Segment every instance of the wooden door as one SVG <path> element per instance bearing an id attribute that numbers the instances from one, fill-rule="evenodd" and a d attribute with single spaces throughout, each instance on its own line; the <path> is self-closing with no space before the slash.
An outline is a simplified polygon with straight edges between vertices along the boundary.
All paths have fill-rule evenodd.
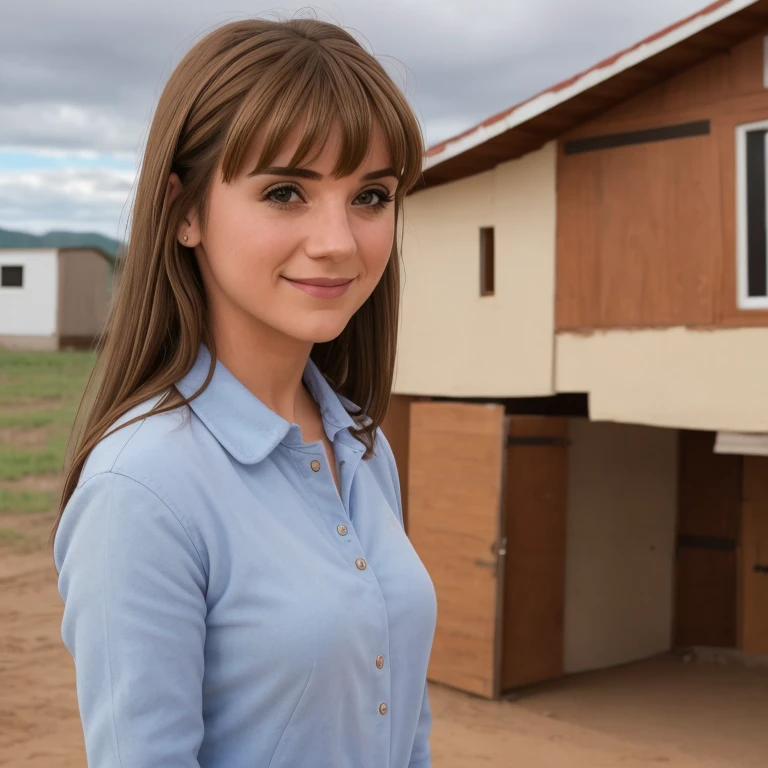
<path id="1" fill-rule="evenodd" d="M 702 646 L 735 648 L 737 644 L 737 550 L 741 511 L 741 456 L 714 454 L 715 433 L 699 431 L 681 431 L 679 447 L 679 492 L 674 637 L 674 644 L 679 647 Z"/>
<path id="2" fill-rule="evenodd" d="M 411 428 L 409 454 L 409 537 L 433 580 L 438 600 L 437 624 L 428 674 L 428 679 L 488 698 L 497 698 L 500 694 L 501 627 L 500 613 L 503 596 L 504 535 L 501 511 L 503 494 L 505 419 L 503 406 L 439 402 L 413 402 L 410 415 Z"/>
<path id="3" fill-rule="evenodd" d="M 568 434 L 568 419 L 559 417 L 539 416 L 513 416 L 509 419 L 505 500 L 506 530 L 506 569 L 504 593 L 502 687 L 504 691 L 562 676 L 564 660 L 564 631 Z"/>
<path id="4" fill-rule="evenodd" d="M 748 456 L 743 459 L 744 464 L 741 544 L 741 647 L 744 651 L 768 655 L 768 457 Z"/>

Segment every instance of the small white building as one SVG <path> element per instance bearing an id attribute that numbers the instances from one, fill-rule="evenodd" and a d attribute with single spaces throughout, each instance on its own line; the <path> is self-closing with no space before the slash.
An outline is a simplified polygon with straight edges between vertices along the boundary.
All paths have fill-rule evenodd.
<path id="1" fill-rule="evenodd" d="M 0 248 L 0 349 L 58 350 L 67 347 L 88 348 L 99 338 L 107 315 L 115 258 L 100 247 L 82 247 L 44 248 Z"/>

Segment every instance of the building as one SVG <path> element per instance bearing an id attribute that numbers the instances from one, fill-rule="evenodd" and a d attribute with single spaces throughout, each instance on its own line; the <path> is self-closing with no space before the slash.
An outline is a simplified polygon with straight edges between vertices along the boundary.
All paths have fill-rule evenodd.
<path id="1" fill-rule="evenodd" d="M 92 346 L 100 335 L 107 316 L 115 257 L 104 248 L 88 245 L 80 247 L 70 245 L 66 247 L 0 247 L 0 349 L 56 350 L 68 347 L 87 348 Z"/>
<path id="2" fill-rule="evenodd" d="M 423 186 L 406 200 L 403 249 L 406 271 L 395 392 L 385 428 L 396 453 L 404 488 L 409 536 L 435 581 L 440 606 L 430 678 L 487 697 L 542 680 L 644 658 L 678 647 L 711 646 L 768 654 L 768 460 L 764 436 L 768 431 L 768 271 L 766 231 L 766 169 L 768 125 L 768 0 L 720 0 L 680 23 L 427 151 Z"/>

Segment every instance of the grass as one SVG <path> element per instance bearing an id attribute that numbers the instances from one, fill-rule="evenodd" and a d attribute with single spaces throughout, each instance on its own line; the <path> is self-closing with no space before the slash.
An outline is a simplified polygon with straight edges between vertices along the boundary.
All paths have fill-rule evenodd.
<path id="1" fill-rule="evenodd" d="M 95 360 L 95 355 L 91 352 L 21 352 L 4 350 L 0 352 L 0 405 L 12 405 L 22 400 L 26 401 L 37 399 L 59 399 L 68 404 L 79 399 Z"/>
<path id="2" fill-rule="evenodd" d="M 53 494 L 34 491 L 26 491 L 16 492 L 0 487 L 0 514 L 7 515 L 20 515 L 44 513 L 50 512 L 56 504 L 58 498 Z"/>
<path id="3" fill-rule="evenodd" d="M 23 431 L 46 427 L 50 438 L 37 450 L 19 445 L 0 443 L 0 482 L 16 480 L 29 476 L 57 474 L 62 470 L 67 443 L 81 397 L 95 361 L 93 352 L 25 352 L 0 350 L 0 427 Z M 21 503 L 22 511 L 43 503 L 41 499 L 33 500 L 28 498 Z M 0 496 L 0 511 L 4 501 Z"/>
<path id="4" fill-rule="evenodd" d="M 16 531 L 10 529 L 4 528 L 0 528 L 0 542 L 14 542 L 26 538 L 21 534 Z"/>
<path id="5" fill-rule="evenodd" d="M 74 419 L 77 407 L 70 404 L 53 409 L 47 408 L 40 410 L 27 410 L 20 412 L 0 413 L 0 428 L 7 428 L 32 429 L 51 426 L 57 426 L 70 429 Z"/>

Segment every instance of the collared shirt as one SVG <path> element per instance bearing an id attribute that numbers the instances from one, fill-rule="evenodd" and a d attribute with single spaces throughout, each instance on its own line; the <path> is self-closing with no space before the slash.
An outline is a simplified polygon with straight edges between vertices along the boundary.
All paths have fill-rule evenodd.
<path id="1" fill-rule="evenodd" d="M 144 419 L 105 437 L 92 451 L 62 518 L 53 551 L 65 608 L 61 634 L 75 661 L 79 704 L 89 768 L 424 768 L 431 765 L 428 740 L 431 723 L 426 677 L 436 618 L 436 600 L 432 582 L 403 530 L 399 483 L 391 449 L 379 431 L 374 456 L 362 462 L 363 446 L 347 431 L 354 423 L 340 398 L 309 359 L 303 378 L 320 407 L 325 433 L 334 446 L 342 493 L 337 492 L 322 442 L 303 443 L 301 430 L 266 407 L 218 361 L 209 388 L 190 405 Z M 194 367 L 177 385 L 183 396 L 191 396 L 206 379 L 211 356 L 203 344 Z M 129 411 L 117 424 L 147 412 L 159 396 Z"/>

